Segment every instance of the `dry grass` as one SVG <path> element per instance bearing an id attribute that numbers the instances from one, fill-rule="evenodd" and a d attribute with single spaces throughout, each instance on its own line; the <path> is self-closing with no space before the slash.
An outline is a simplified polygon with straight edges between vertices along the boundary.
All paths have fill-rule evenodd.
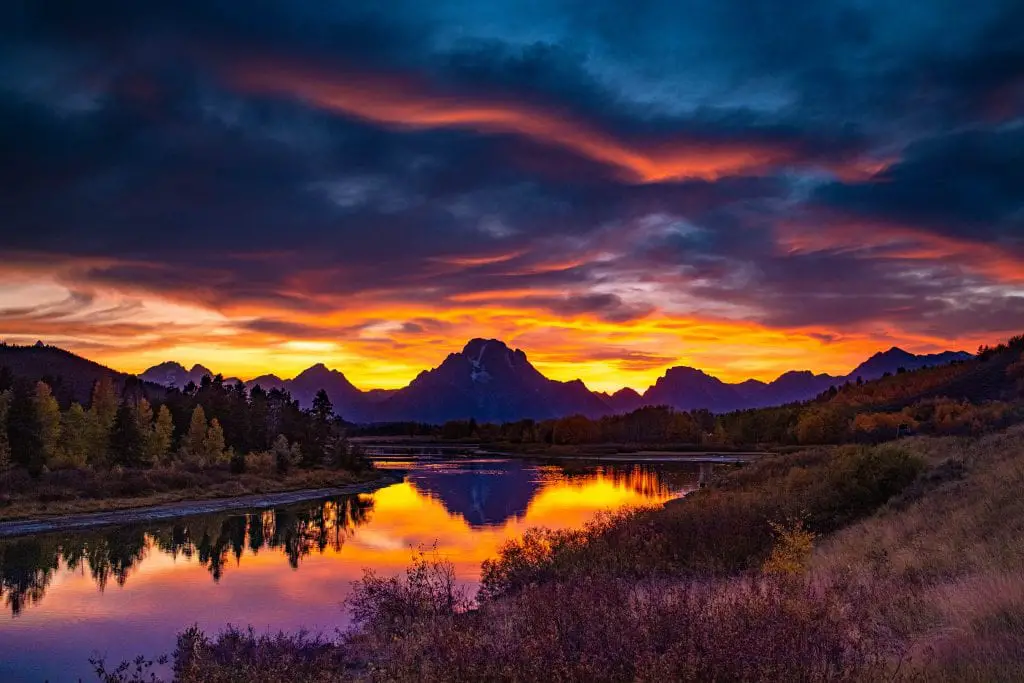
<path id="1" fill-rule="evenodd" d="M 978 439 L 920 439 L 904 444 L 928 460 L 932 467 L 927 476 L 877 515 L 837 533 L 818 548 L 812 561 L 815 572 L 824 574 L 867 573 L 877 581 L 886 581 L 913 605 L 900 618 L 917 655 L 915 659 L 929 680 L 970 681 L 1024 681 L 1024 456 L 1024 427 Z"/>

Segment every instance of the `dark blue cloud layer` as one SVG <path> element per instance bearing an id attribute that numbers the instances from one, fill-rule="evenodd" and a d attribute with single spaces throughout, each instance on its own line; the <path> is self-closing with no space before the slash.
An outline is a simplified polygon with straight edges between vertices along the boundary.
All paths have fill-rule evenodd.
<path id="1" fill-rule="evenodd" d="M 857 325 L 874 319 L 927 326 L 929 333 L 952 334 L 967 324 L 998 329 L 999 319 L 949 304 L 958 297 L 1005 316 L 1021 309 L 1019 295 L 992 288 L 992 277 L 932 263 L 933 278 L 912 277 L 922 266 L 913 258 L 879 258 L 869 249 L 786 249 L 779 226 L 840 217 L 988 246 L 1019 258 L 1024 227 L 1023 123 L 1024 10 L 1019 2 L 823 3 L 669 2 L 631 3 L 411 2 L 372 6 L 359 3 L 101 0 L 94 2 L 12 2 L 0 7 L 0 206 L 5 217 L 0 249 L 11 260 L 41 254 L 109 259 L 79 274 L 89 280 L 196 297 L 214 306 L 252 301 L 317 311 L 325 296 L 391 294 L 441 300 L 471 291 L 529 289 L 566 291 L 566 296 L 537 295 L 528 302 L 564 316 L 585 312 L 622 322 L 671 305 L 664 298 L 674 282 L 691 297 L 732 305 L 737 314 L 773 325 Z M 482 101 L 521 102 L 575 119 L 629 144 L 776 145 L 793 153 L 785 162 L 720 178 L 639 183 L 576 151 L 506 132 L 393 127 L 351 118 L 280 95 L 243 92 L 225 77 L 225 68 L 279 62 L 329 73 L 411 77 L 430 91 Z M 609 292 L 626 281 L 655 283 L 647 302 Z M 877 175 L 848 171 L 888 162 Z M 554 253 L 572 265 L 549 268 Z"/>

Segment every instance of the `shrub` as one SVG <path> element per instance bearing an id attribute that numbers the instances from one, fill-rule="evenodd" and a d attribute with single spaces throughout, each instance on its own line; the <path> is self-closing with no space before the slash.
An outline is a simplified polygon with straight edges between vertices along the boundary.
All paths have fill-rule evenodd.
<path id="1" fill-rule="evenodd" d="M 450 616 L 468 609 L 470 602 L 464 590 L 456 582 L 454 567 L 451 562 L 419 551 L 414 555 L 412 563 L 403 577 L 382 577 L 367 569 L 361 579 L 353 584 L 353 591 L 345 602 L 350 611 L 354 626 L 363 632 L 387 640 L 400 635 L 416 622 L 427 619 Z"/>
<path id="2" fill-rule="evenodd" d="M 765 573 L 772 574 L 792 575 L 803 573 L 808 567 L 813 549 L 814 534 L 804 529 L 802 521 L 796 520 L 787 523 L 769 522 L 776 540 L 769 557 L 765 562 L 762 569 Z"/>

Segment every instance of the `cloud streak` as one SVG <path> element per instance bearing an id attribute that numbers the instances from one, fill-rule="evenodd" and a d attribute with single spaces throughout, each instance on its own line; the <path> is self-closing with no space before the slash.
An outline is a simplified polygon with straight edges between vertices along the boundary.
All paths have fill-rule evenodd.
<path id="1" fill-rule="evenodd" d="M 735 139 L 716 141 L 679 135 L 646 143 L 624 141 L 577 117 L 527 102 L 432 91 L 411 79 L 391 75 L 354 72 L 327 73 L 313 69 L 262 62 L 226 69 L 226 76 L 231 85 L 244 91 L 292 97 L 321 108 L 384 125 L 415 129 L 450 128 L 465 129 L 484 134 L 512 134 L 564 149 L 598 163 L 614 168 L 624 181 L 646 183 L 695 178 L 712 180 L 731 175 L 761 173 L 775 167 L 794 164 L 834 166 L 845 174 L 856 175 L 879 169 L 878 162 L 846 163 L 810 158 L 808 154 L 782 142 Z"/>

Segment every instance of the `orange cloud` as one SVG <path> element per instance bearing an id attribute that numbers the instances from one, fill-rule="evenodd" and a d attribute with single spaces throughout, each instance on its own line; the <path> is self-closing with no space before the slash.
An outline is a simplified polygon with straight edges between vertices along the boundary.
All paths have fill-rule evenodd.
<path id="1" fill-rule="evenodd" d="M 85 264 L 51 262 L 50 268 L 3 266 L 4 288 L 0 288 L 0 339 L 27 344 L 41 338 L 123 371 L 137 372 L 164 360 L 203 364 L 227 375 L 250 378 L 270 371 L 288 378 L 319 361 L 342 371 L 361 389 L 402 387 L 423 370 L 435 366 L 473 337 L 494 337 L 525 350 L 537 369 L 557 380 L 583 379 L 593 390 L 614 390 L 627 385 L 642 391 L 672 365 L 693 365 L 730 382 L 753 378 L 769 380 L 792 368 L 844 374 L 875 351 L 897 344 L 917 353 L 956 348 L 970 349 L 996 338 L 991 331 L 967 331 L 954 339 L 912 331 L 878 320 L 859 327 L 770 327 L 751 321 L 712 316 L 706 311 L 684 315 L 657 308 L 632 320 L 608 321 L 596 311 L 553 312 L 550 301 L 587 292 L 514 288 L 423 298 L 401 291 L 348 295 L 323 294 L 297 274 L 292 295 L 317 302 L 314 309 L 295 308 L 274 300 L 227 303 L 215 309 L 187 292 L 158 294 L 143 289 L 91 287 L 81 283 L 91 298 L 84 302 L 75 296 Z M 965 264 L 1020 281 L 1019 262 L 977 246 L 944 240 L 930 241 L 910 231 L 902 242 L 873 231 L 809 230 L 793 226 L 779 233 L 783 250 L 872 249 L 864 257 L 921 258 L 923 263 Z M 485 265 L 505 268 L 504 260 L 481 256 Z M 478 268 L 471 256 L 463 268 Z M 965 259 L 953 258 L 959 253 L 974 254 Z"/>
<path id="2" fill-rule="evenodd" d="M 256 61 L 226 69 L 227 80 L 243 90 L 295 97 L 315 106 L 373 122 L 401 128 L 461 128 L 486 133 L 511 133 L 569 151 L 618 170 L 627 181 L 645 183 L 692 178 L 712 180 L 730 175 L 761 172 L 769 167 L 801 162 L 801 154 L 793 146 L 771 141 L 720 141 L 667 139 L 647 144 L 624 141 L 564 111 L 512 99 L 459 95 L 431 90 L 413 79 L 394 75 L 320 71 L 289 64 Z M 838 163 L 835 170 L 844 177 L 861 177 L 878 171 L 879 161 Z"/>
<path id="3" fill-rule="evenodd" d="M 1016 256 L 995 244 L 979 242 L 938 234 L 910 226 L 881 222 L 875 219 L 853 219 L 843 216 L 818 216 L 814 225 L 796 222 L 779 225 L 776 236 L 780 249 L 791 252 L 840 251 L 853 253 L 862 251 L 866 258 L 920 261 L 953 266 L 975 272 L 1001 283 L 1014 284 L 1024 282 L 1024 258 Z"/>

